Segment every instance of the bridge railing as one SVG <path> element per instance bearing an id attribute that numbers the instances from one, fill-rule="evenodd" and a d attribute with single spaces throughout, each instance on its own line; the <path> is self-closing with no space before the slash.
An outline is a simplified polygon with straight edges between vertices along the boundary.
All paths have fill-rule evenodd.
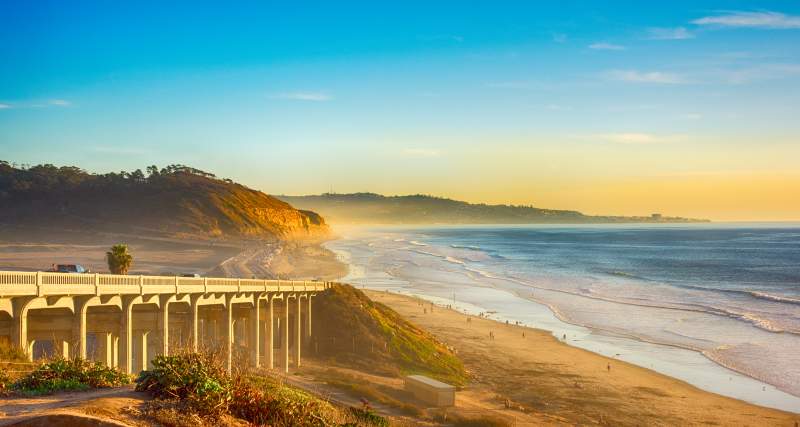
<path id="1" fill-rule="evenodd" d="M 169 276 L 123 275 L 108 274 L 0 271 L 0 297 L 32 296 L 83 295 L 164 294 L 170 293 L 181 294 L 239 292 L 261 292 L 322 291 L 331 286 L 329 282 L 319 281 L 297 281 L 262 279 L 217 278 Z"/>

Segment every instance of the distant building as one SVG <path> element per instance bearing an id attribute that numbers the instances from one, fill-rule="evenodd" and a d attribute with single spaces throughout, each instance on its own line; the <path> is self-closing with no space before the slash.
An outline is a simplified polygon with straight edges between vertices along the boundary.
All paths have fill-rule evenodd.
<path id="1" fill-rule="evenodd" d="M 660 221 L 662 218 L 662 214 L 658 213 L 655 213 L 651 214 L 651 219 L 658 221 Z"/>

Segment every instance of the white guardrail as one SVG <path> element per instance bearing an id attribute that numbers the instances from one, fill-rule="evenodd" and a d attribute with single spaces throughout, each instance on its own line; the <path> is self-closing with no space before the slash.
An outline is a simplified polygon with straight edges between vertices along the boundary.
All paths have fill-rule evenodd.
<path id="1" fill-rule="evenodd" d="M 311 281 L 271 280 L 251 279 L 129 275 L 65 273 L 0 271 L 0 297 L 34 296 L 85 295 L 141 295 L 164 294 L 191 294 L 259 292 L 288 292 L 323 291 L 331 286 L 330 282 Z"/>

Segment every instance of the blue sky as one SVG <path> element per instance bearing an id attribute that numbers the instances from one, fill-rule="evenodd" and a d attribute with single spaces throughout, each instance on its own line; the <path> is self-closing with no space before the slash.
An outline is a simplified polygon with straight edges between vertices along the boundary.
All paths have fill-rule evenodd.
<path id="1" fill-rule="evenodd" d="M 526 203 L 598 213 L 647 213 L 651 211 L 729 219 L 797 219 L 798 206 L 779 195 L 799 190 L 800 110 L 800 2 L 399 2 L 392 4 L 380 2 L 239 2 L 229 5 L 195 2 L 83 2 L 67 7 L 61 2 L 3 2 L 0 7 L 0 159 L 23 163 L 75 164 L 92 171 L 130 170 L 152 164 L 182 163 L 209 170 L 271 193 L 316 193 L 329 190 L 435 194 L 475 201 Z M 737 190 L 743 181 L 778 187 L 773 201 L 756 188 L 749 195 Z M 739 205 L 761 203 L 765 210 L 754 212 Z M 663 198 L 644 197 L 658 191 Z"/>

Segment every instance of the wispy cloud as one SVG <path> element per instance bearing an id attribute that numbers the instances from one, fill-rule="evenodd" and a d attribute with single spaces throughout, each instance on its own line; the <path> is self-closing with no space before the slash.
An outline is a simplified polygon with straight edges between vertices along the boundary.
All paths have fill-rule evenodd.
<path id="1" fill-rule="evenodd" d="M 800 29 L 800 16 L 787 15 L 782 13 L 769 11 L 754 12 L 734 11 L 717 15 L 704 17 L 690 21 L 694 24 L 704 26 L 710 26 L 740 28 L 788 29 Z"/>
<path id="2" fill-rule="evenodd" d="M 568 36 L 566 34 L 560 33 L 553 33 L 552 36 L 553 41 L 557 43 L 564 43 L 568 40 Z"/>
<path id="3" fill-rule="evenodd" d="M 655 40 L 678 40 L 691 39 L 695 37 L 690 31 L 683 27 L 667 28 L 662 28 L 654 27 L 647 30 L 649 35 L 648 38 Z"/>
<path id="4" fill-rule="evenodd" d="M 567 111 L 572 109 L 571 107 L 562 105 L 554 104 L 549 104 L 544 107 L 548 110 L 555 111 Z"/>
<path id="5" fill-rule="evenodd" d="M 0 109 L 38 109 L 56 107 L 70 107 L 74 105 L 71 101 L 63 99 L 51 99 L 44 101 L 21 101 L 12 103 L 4 102 L 0 103 Z"/>
<path id="6" fill-rule="evenodd" d="M 623 132 L 621 133 L 613 133 L 597 134 L 589 136 L 593 139 L 598 139 L 607 142 L 622 144 L 630 144 L 634 145 L 643 144 L 652 144 L 678 141 L 684 138 L 679 135 L 673 135 L 667 136 L 633 132 Z"/>
<path id="7" fill-rule="evenodd" d="M 425 158 L 438 157 L 442 154 L 439 150 L 424 148 L 407 148 L 402 151 L 402 155 L 406 157 L 420 157 Z"/>
<path id="8" fill-rule="evenodd" d="M 724 80 L 731 84 L 743 84 L 755 81 L 774 80 L 800 76 L 800 64 L 764 64 L 758 66 L 746 68 L 742 68 L 730 71 L 723 72 L 723 76 Z"/>
<path id="9" fill-rule="evenodd" d="M 602 42 L 599 42 L 591 44 L 588 46 L 590 49 L 601 50 L 624 50 L 627 48 L 624 46 L 610 43 Z"/>
<path id="10" fill-rule="evenodd" d="M 683 115 L 683 118 L 689 120 L 699 120 L 703 118 L 702 114 L 696 113 L 689 113 Z"/>
<path id="11" fill-rule="evenodd" d="M 658 71 L 643 72 L 635 70 L 614 70 L 607 73 L 608 77 L 613 80 L 636 83 L 667 84 L 679 84 L 686 83 L 685 79 L 677 74 Z"/>
<path id="12" fill-rule="evenodd" d="M 302 101 L 323 102 L 332 100 L 333 96 L 323 92 L 291 92 L 285 93 L 276 94 L 269 97 L 276 99 L 281 99 Z"/>

